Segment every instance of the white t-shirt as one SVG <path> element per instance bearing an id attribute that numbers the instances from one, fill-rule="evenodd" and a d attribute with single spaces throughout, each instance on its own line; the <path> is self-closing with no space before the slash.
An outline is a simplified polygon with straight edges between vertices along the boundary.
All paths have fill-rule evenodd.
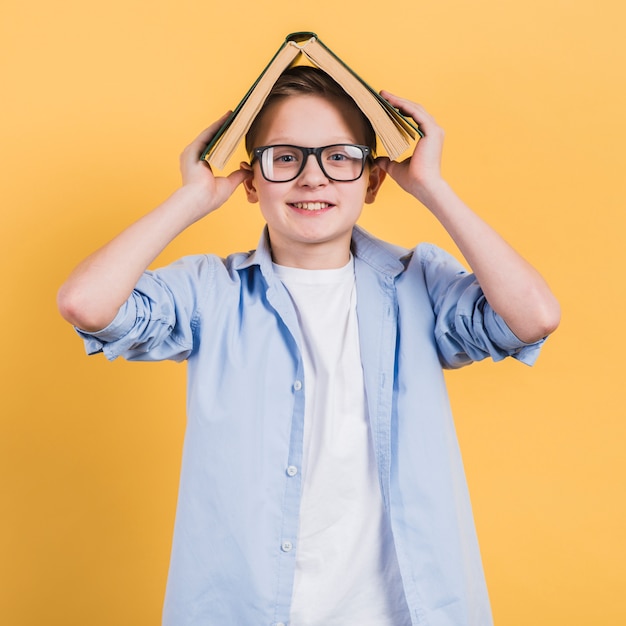
<path id="1" fill-rule="evenodd" d="M 275 271 L 285 285 L 295 305 L 302 331 L 305 384 L 305 407 L 303 465 L 303 489 L 300 514 L 300 525 L 296 548 L 296 570 L 289 626 L 409 626 L 410 622 L 388 520 L 383 508 L 366 408 L 356 309 L 356 289 L 352 257 L 346 267 L 329 270 L 305 270 L 275 265 Z"/>

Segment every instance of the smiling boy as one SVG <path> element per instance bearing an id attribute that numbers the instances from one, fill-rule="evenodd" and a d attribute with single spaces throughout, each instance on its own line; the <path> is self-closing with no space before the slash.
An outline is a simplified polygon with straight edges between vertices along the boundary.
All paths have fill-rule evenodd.
<path id="1" fill-rule="evenodd" d="M 136 360 L 188 360 L 188 416 L 176 524 L 163 620 L 167 626 L 231 625 L 348 626 L 486 626 L 492 622 L 463 470 L 441 370 L 488 357 L 498 360 L 509 355 L 531 365 L 544 338 L 558 326 L 560 308 L 540 275 L 454 194 L 439 172 L 444 133 L 422 107 L 383 91 L 384 97 L 416 121 L 424 133 L 411 159 L 399 163 L 376 157 L 373 129 L 350 98 L 322 71 L 302 67 L 288 70 L 279 80 L 246 137 L 251 161 L 225 177 L 215 177 L 199 156 L 223 120 L 219 120 L 198 137 L 181 155 L 182 186 L 171 197 L 80 264 L 59 291 L 59 310 L 84 338 L 88 352 Z M 221 259 L 211 255 L 190 256 L 157 271 L 146 270 L 163 248 L 188 226 L 222 206 L 240 184 L 251 202 L 258 203 L 267 224 L 256 251 Z M 387 174 L 429 209 L 448 231 L 473 270 L 467 274 L 451 256 L 428 244 L 406 251 L 378 240 L 355 225 L 365 204 L 373 202 Z"/>

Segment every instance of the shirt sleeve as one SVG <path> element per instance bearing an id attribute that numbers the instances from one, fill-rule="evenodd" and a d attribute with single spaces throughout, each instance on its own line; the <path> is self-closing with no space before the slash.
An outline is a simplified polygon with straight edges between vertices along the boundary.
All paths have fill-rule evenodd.
<path id="1" fill-rule="evenodd" d="M 191 354 L 194 343 L 194 332 L 197 321 L 199 305 L 199 294 L 208 292 L 210 277 L 204 257 L 188 257 L 158 271 L 145 271 L 129 298 L 121 307 L 113 321 L 104 329 L 94 332 L 85 332 L 77 327 L 76 331 L 83 338 L 87 354 L 104 353 L 107 359 L 113 360 L 119 356 L 131 361 L 184 360 Z"/>
<path id="2" fill-rule="evenodd" d="M 513 333 L 504 320 L 489 305 L 475 276 L 467 271 L 455 258 L 433 245 L 423 244 L 418 251 L 435 316 L 435 338 L 443 366 L 450 368 L 457 368 L 488 357 L 498 361 L 510 356 L 528 365 L 532 365 L 536 361 L 545 338 L 531 344 L 523 342 Z"/>

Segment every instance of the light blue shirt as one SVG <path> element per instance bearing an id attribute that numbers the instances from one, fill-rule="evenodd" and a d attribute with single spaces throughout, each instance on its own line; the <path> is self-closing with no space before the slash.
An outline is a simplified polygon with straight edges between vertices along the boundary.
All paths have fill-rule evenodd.
<path id="1" fill-rule="evenodd" d="M 288 293 L 274 273 L 266 231 L 255 252 L 230 255 L 226 260 L 210 255 L 189 256 L 159 271 L 147 271 L 112 323 L 103 331 L 83 335 L 88 353 L 103 352 L 109 360 L 121 356 L 131 360 L 188 360 L 188 420 L 183 455 L 177 515 L 163 618 L 164 626 L 275 626 L 288 624 L 296 553 L 301 484 L 305 380 L 298 321 Z M 359 331 L 368 412 L 383 502 L 389 517 L 412 624 L 427 626 L 488 626 L 492 621 L 468 493 L 442 371 L 488 357 L 499 360 L 509 355 L 532 365 L 542 343 L 523 344 L 490 307 L 476 281 L 452 256 L 427 243 L 409 251 L 381 242 L 355 226 L 353 235 Z"/>

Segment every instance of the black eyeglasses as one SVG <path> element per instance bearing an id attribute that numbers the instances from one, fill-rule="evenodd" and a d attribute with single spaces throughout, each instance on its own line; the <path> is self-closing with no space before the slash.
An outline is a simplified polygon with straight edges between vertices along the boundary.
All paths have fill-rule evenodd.
<path id="1" fill-rule="evenodd" d="M 254 149 L 251 164 L 258 158 L 263 176 L 268 182 L 288 182 L 297 178 L 305 167 L 308 157 L 313 154 L 325 176 L 331 180 L 341 182 L 351 182 L 360 178 L 364 170 L 366 159 L 372 155 L 369 147 L 363 145 L 347 144 L 335 144 L 327 146 L 312 148 L 289 145 L 276 145 L 259 147 Z"/>

